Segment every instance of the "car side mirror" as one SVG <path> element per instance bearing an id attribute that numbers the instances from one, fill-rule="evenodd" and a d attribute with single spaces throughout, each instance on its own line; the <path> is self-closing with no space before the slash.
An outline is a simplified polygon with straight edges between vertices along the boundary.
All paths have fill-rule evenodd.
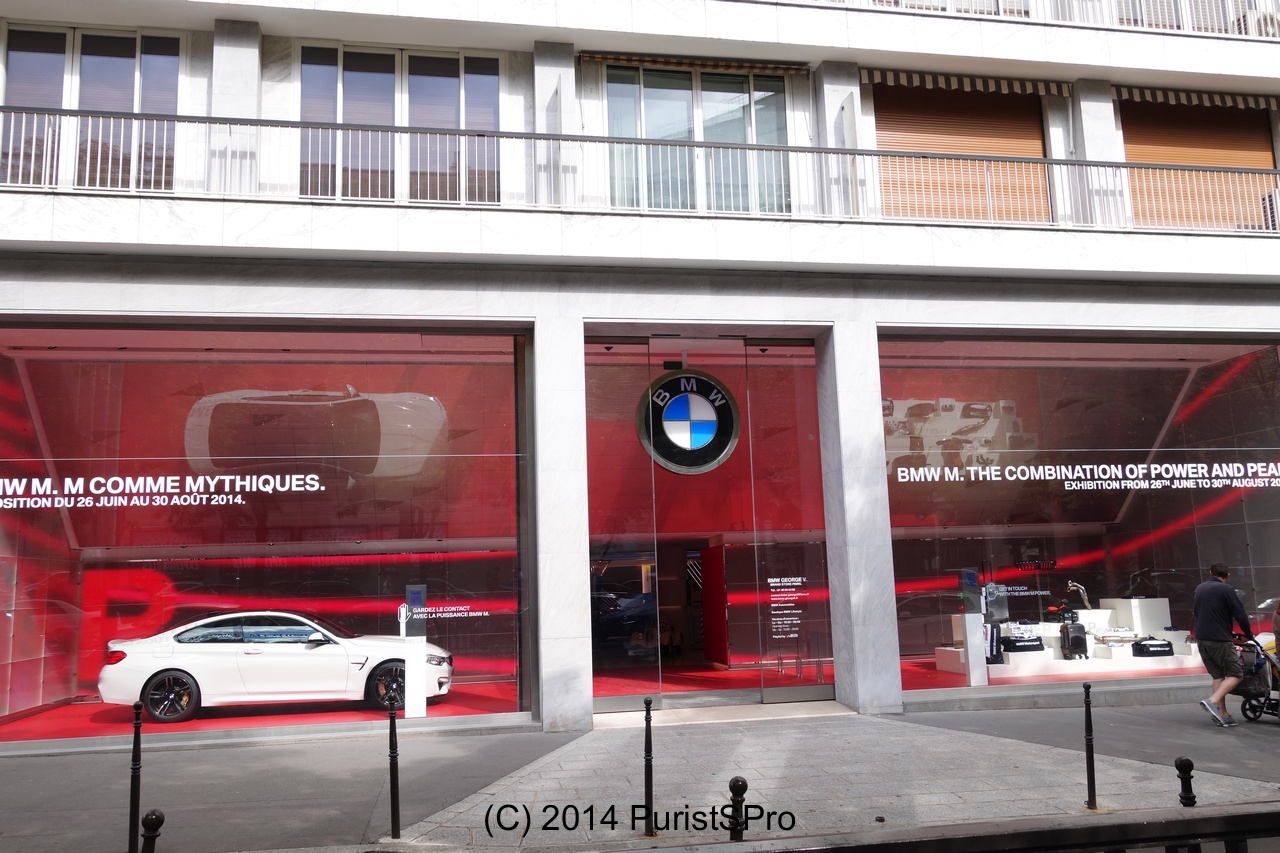
<path id="1" fill-rule="evenodd" d="M 322 633 L 317 631 L 309 635 L 307 639 L 307 644 L 316 645 L 327 644 L 329 641 L 327 637 Z"/>

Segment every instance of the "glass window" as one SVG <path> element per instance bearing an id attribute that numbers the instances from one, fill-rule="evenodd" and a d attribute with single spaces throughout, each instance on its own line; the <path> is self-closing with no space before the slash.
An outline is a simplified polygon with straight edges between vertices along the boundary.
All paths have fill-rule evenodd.
<path id="1" fill-rule="evenodd" d="M 396 56 L 389 54 L 346 51 L 343 56 L 342 83 L 342 121 L 347 124 L 376 125 L 394 125 L 395 119 Z M 343 196 L 376 199 L 394 198 L 394 133 L 372 129 L 350 129 L 343 132 L 344 172 Z"/>
<path id="2" fill-rule="evenodd" d="M 13 674 L 0 682 L 0 706 L 8 714 L 93 691 L 109 640 L 151 637 L 170 628 L 183 631 L 182 643 L 243 642 L 304 643 L 317 626 L 337 637 L 361 634 L 399 638 L 398 608 L 411 586 L 426 586 L 427 639 L 455 657 L 455 679 L 449 697 L 432 706 L 432 716 L 531 711 L 532 683 L 528 571 L 521 541 L 522 448 L 523 340 L 520 336 L 379 332 L 46 329 L 0 331 L 0 384 L 15 416 L 6 434 L 14 477 L 30 477 L 25 494 L 49 481 L 49 496 L 28 507 L 0 506 L 0 523 L 18 532 L 12 559 L 0 566 L 0 605 L 6 590 L 31 591 L 12 621 L 0 623 L 0 667 Z M 272 610 L 269 618 L 231 615 Z M 249 714 L 237 725 L 256 725 Z"/>
<path id="3" fill-rule="evenodd" d="M 301 94 L 300 118 L 302 122 L 337 123 L 338 52 L 335 48 L 303 47 L 301 54 L 300 86 Z M 300 155 L 300 191 L 303 196 L 332 196 L 335 191 L 336 136 L 331 128 L 303 128 L 301 132 Z"/>
<path id="4" fill-rule="evenodd" d="M 753 144 L 786 145 L 785 79 L 778 76 L 608 66 L 606 74 L 606 95 L 610 137 L 688 142 L 705 140 L 707 146 L 614 144 L 611 151 L 612 197 L 615 206 L 646 206 L 659 209 L 693 209 L 703 207 L 717 211 L 746 212 L 757 209 L 772 212 L 785 211 L 789 204 L 789 176 L 784 152 L 753 152 L 744 146 Z M 638 175 L 645 174 L 643 198 Z"/>
<path id="5" fill-rule="evenodd" d="M 400 51 L 374 52 L 332 48 L 303 47 L 301 59 L 302 121 L 410 127 L 416 130 L 399 134 L 374 128 L 344 130 L 338 139 L 331 128 L 304 129 L 300 180 L 303 195 L 323 196 L 334 195 L 333 163 L 340 159 L 343 164 L 342 191 L 345 198 L 392 199 L 404 191 L 411 200 L 456 202 L 460 199 L 495 203 L 499 198 L 497 139 L 459 134 L 459 130 L 499 130 L 499 60 L 472 56 L 432 56 Z M 401 156 L 407 160 L 407 189 L 401 189 L 396 177 L 396 162 Z M 397 91 L 405 92 L 403 114 L 397 109 Z"/>
<path id="6" fill-rule="evenodd" d="M 42 32 L 11 29 L 8 36 L 3 136 L 0 142 L 0 182 L 21 184 L 51 184 L 55 181 L 58 145 L 58 123 L 49 116 L 17 109 L 23 107 L 58 109 L 63 106 L 67 35 L 60 32 Z"/>
<path id="7" fill-rule="evenodd" d="M 298 620 L 282 616 L 258 615 L 243 617 L 244 643 L 306 643 L 309 637 L 316 632 L 315 628 Z"/>
<path id="8" fill-rule="evenodd" d="M 177 110 L 179 39 L 170 37 L 84 33 L 78 40 L 77 108 L 89 114 L 78 119 L 75 178 L 77 186 L 171 191 L 173 185 L 174 125 L 171 120 L 126 118 L 99 113 L 154 113 L 172 116 Z M 66 49 L 68 33 L 12 30 L 6 61 L 6 105 L 60 109 L 67 77 Z M 0 164 L 0 182 L 50 184 L 58 182 L 58 124 L 52 116 L 14 110 L 5 122 Z"/>
<path id="9" fill-rule="evenodd" d="M 137 45 L 137 38 L 85 34 L 81 39 L 79 109 L 90 112 L 132 112 L 134 105 L 134 80 Z M 90 115 L 81 120 L 78 153 L 77 186 L 115 188 L 128 187 L 130 178 L 133 128 L 133 119 Z"/>
<path id="10" fill-rule="evenodd" d="M 243 641 L 244 637 L 241 625 L 241 619 L 238 617 L 205 624 L 188 630 L 175 635 L 175 641 L 179 643 L 238 643 Z"/>
<path id="11" fill-rule="evenodd" d="M 891 517 L 900 642 L 905 686 L 967 685 L 962 668 L 946 669 L 955 648 L 975 641 L 954 617 L 975 612 L 1004 639 L 1025 633 L 1040 639 L 1047 652 L 987 651 L 989 679 L 1009 683 L 1064 677 L 1140 677 L 1200 667 L 1188 639 L 1192 591 L 1216 560 L 1232 567 L 1232 582 L 1259 626 L 1270 622 L 1266 599 L 1280 594 L 1280 468 L 1274 460 L 1280 417 L 1274 402 L 1280 376 L 1276 347 L 1245 343 L 885 339 L 880 346 L 885 467 Z M 1173 642 L 1175 655 L 1161 667 L 1130 653 L 1132 640 L 1150 635 Z M 1089 643 L 1089 658 L 1064 655 L 1061 622 L 1084 623 Z M 912 681 L 924 667 L 930 678 Z"/>

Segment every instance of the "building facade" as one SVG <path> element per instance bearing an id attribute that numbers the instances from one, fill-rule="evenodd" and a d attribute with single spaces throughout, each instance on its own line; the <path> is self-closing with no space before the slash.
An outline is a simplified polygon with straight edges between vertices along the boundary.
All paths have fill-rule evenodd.
<path id="1" fill-rule="evenodd" d="M 0 485 L 0 725 L 94 699 L 111 640 L 145 638 L 210 612 L 308 611 L 361 634 L 393 634 L 409 588 L 425 589 L 428 639 L 454 655 L 453 689 L 426 712 L 430 723 L 538 723 L 550 731 L 589 728 L 593 711 L 688 703 L 835 699 L 864 713 L 898 712 L 913 689 L 985 690 L 1002 684 L 1201 673 L 1189 622 L 1190 592 L 1211 562 L 1226 561 L 1247 609 L 1263 617 L 1280 591 L 1279 114 L 1280 9 L 1239 1 L 673 0 L 669 2 L 341 3 L 11 0 L 0 23 L 0 322 L 7 453 Z M 301 701 L 268 666 L 263 696 Z M 249 692 L 254 678 L 242 657 L 228 677 Z M 250 652 L 247 620 L 229 645 Z"/>

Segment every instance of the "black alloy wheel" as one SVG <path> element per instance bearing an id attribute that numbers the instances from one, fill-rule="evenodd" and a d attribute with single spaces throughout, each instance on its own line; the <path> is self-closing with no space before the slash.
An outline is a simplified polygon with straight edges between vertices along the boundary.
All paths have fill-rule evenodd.
<path id="1" fill-rule="evenodd" d="M 405 704 L 405 668 L 403 663 L 399 661 L 389 661 L 378 666 L 371 677 L 369 692 L 370 699 L 378 706 L 385 710 L 391 707 L 393 702 L 395 708 L 403 708 Z"/>
<path id="2" fill-rule="evenodd" d="M 199 708 L 200 694 L 198 684 L 189 674 L 175 669 L 161 672 L 151 677 L 143 688 L 141 700 L 148 714 L 155 722 L 166 723 L 181 722 L 190 719 Z"/>

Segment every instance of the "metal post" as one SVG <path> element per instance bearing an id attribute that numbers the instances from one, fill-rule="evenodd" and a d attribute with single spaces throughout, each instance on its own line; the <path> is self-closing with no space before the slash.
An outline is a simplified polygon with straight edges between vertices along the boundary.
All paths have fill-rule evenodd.
<path id="1" fill-rule="evenodd" d="M 655 835 L 653 824 L 653 777 L 652 754 L 651 715 L 652 698 L 646 697 L 644 701 L 645 713 L 644 768 L 645 826 L 644 835 L 651 838 Z"/>
<path id="2" fill-rule="evenodd" d="M 393 839 L 400 839 L 400 809 L 398 763 L 398 744 L 396 730 L 396 712 L 397 704 L 393 693 L 389 690 L 387 694 L 388 704 L 389 728 L 389 761 L 392 835 Z"/>
<path id="3" fill-rule="evenodd" d="M 143 840 L 141 853 L 154 853 L 156 840 L 160 835 L 160 830 L 164 823 L 165 819 L 163 812 L 158 809 L 150 809 L 141 819 L 143 830 L 142 836 Z"/>
<path id="4" fill-rule="evenodd" d="M 740 776 L 735 776 L 730 780 L 729 787 L 731 794 L 731 814 L 730 841 L 743 841 L 744 823 L 743 806 L 748 785 L 747 780 Z"/>
<path id="5" fill-rule="evenodd" d="M 1191 772 L 1195 766 L 1189 758 L 1184 756 L 1176 759 L 1174 765 L 1178 772 L 1178 777 L 1181 782 L 1181 790 L 1179 796 L 1180 804 L 1185 807 L 1192 807 L 1196 805 L 1196 797 L 1193 792 L 1191 782 L 1193 778 Z"/>
<path id="6" fill-rule="evenodd" d="M 1091 683 L 1084 683 L 1085 737 L 1085 746 L 1087 789 L 1086 807 L 1090 809 L 1097 809 L 1096 783 L 1095 776 L 1094 737 L 1091 709 Z"/>
<path id="7" fill-rule="evenodd" d="M 141 752 L 142 702 L 133 703 L 134 717 L 130 780 L 130 798 L 128 822 L 128 853 L 139 853 L 139 837 L 138 833 L 140 804 Z"/>

